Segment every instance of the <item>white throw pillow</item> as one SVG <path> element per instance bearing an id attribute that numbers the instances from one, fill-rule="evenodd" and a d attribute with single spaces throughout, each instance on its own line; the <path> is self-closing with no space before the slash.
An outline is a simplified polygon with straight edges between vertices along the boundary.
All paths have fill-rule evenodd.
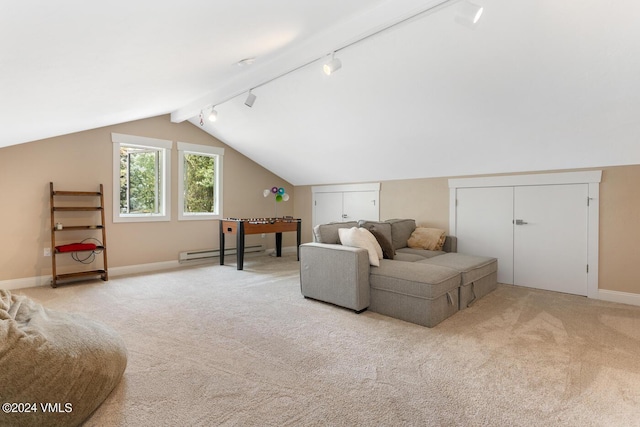
<path id="1" fill-rule="evenodd" d="M 339 237 L 342 245 L 347 246 L 367 249 L 370 264 L 374 266 L 379 266 L 380 264 L 379 260 L 382 259 L 382 249 L 373 235 L 367 229 L 357 227 L 343 228 L 338 229 Z"/>

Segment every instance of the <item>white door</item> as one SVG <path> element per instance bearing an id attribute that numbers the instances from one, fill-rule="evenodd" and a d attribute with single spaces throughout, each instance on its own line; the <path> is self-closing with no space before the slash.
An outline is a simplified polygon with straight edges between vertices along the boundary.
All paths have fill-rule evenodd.
<path id="1" fill-rule="evenodd" d="M 331 222 L 339 222 L 343 221 L 342 217 L 343 207 L 343 198 L 341 192 L 327 192 L 325 193 L 319 192 L 314 194 L 314 205 L 313 226 L 320 224 L 323 224 Z"/>
<path id="2" fill-rule="evenodd" d="M 577 184 L 575 185 L 555 185 L 515 187 L 514 221 L 514 283 L 518 285 L 587 296 L 588 286 L 587 259 L 588 201 L 588 184 Z"/>
<path id="3" fill-rule="evenodd" d="M 379 219 L 379 214 L 378 191 L 358 191 L 356 192 L 343 192 L 343 204 L 342 221 L 357 221 L 361 219 L 365 220 L 378 221 Z"/>
<path id="4" fill-rule="evenodd" d="M 456 211 L 456 235 L 458 239 L 458 252 L 473 255 L 494 257 L 498 259 L 498 282 L 509 284 L 514 284 L 513 259 L 513 201 L 514 187 L 488 187 L 486 188 L 459 188 L 456 193 L 457 204 Z"/>

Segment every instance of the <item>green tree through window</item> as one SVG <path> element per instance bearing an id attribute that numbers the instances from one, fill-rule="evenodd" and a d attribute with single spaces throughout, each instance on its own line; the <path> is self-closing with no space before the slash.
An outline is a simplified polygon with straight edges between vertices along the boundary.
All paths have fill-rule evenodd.
<path id="1" fill-rule="evenodd" d="M 179 175 L 178 184 L 178 220 L 209 220 L 221 218 L 223 206 L 222 187 L 224 148 L 205 145 L 177 142 L 178 154 L 178 171 Z"/>
<path id="2" fill-rule="evenodd" d="M 161 159 L 162 151 L 154 149 L 120 146 L 120 212 L 127 214 L 156 214 L 160 213 L 162 189 Z"/>
<path id="3" fill-rule="evenodd" d="M 214 201 L 215 187 L 215 157 L 206 155 L 184 153 L 184 213 L 215 213 Z"/>

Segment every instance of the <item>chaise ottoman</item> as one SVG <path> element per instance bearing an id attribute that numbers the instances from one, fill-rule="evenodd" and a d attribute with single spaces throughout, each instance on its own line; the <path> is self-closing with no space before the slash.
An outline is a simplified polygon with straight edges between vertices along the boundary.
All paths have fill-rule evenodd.
<path id="1" fill-rule="evenodd" d="M 370 303 L 369 310 L 375 312 L 428 327 L 432 327 L 459 311 L 458 295 L 460 283 L 460 273 L 454 269 L 433 265 L 427 265 L 416 262 L 401 261 L 382 259 L 379 267 L 372 266 L 370 270 Z"/>
<path id="2" fill-rule="evenodd" d="M 460 272 L 461 276 L 459 286 L 460 286 L 459 297 L 459 309 L 463 310 L 480 298 L 495 290 L 497 286 L 497 259 L 495 258 L 474 256 L 457 253 L 449 253 L 417 262 L 435 266 L 439 266 L 449 268 Z"/>

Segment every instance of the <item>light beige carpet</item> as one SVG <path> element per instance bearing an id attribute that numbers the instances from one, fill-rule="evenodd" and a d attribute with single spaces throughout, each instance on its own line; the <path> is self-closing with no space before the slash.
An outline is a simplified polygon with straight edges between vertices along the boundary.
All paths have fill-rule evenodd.
<path id="1" fill-rule="evenodd" d="M 640 308 L 561 294 L 502 285 L 473 306 L 430 329 L 369 312 L 358 314 L 300 296 L 298 264 L 291 255 L 282 258 L 260 257 L 245 259 L 245 271 L 237 271 L 234 264 L 200 266 L 157 274 L 120 278 L 77 285 L 25 289 L 21 292 L 54 309 L 78 312 L 115 328 L 125 338 L 130 360 L 122 382 L 87 422 L 87 426 L 344 425 L 489 426 L 640 426 Z"/>

